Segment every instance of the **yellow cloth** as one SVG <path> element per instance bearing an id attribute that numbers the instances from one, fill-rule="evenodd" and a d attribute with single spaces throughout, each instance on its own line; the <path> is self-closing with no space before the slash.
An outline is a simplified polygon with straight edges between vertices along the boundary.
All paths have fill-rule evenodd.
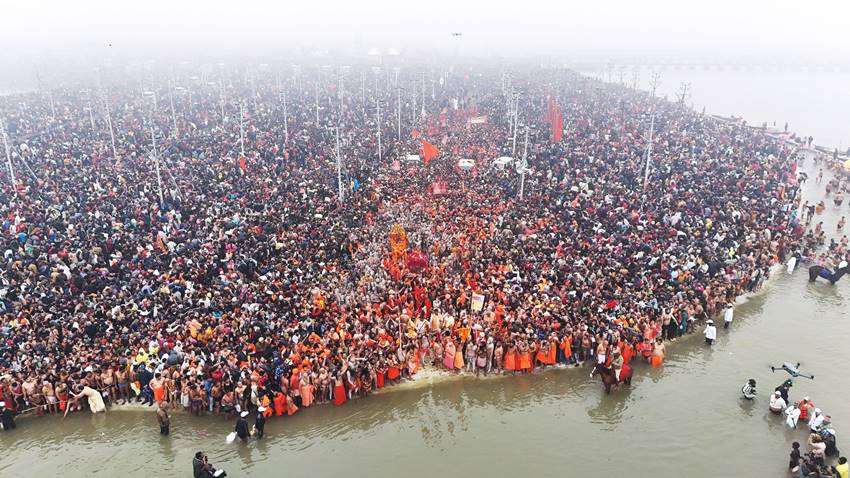
<path id="1" fill-rule="evenodd" d="M 850 466 L 846 463 L 842 464 L 838 464 L 835 468 L 841 478 L 850 478 Z"/>

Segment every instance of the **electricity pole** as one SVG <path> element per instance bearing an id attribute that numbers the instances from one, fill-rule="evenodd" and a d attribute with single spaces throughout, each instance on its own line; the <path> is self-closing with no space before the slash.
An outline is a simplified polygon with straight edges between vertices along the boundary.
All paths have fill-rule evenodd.
<path id="1" fill-rule="evenodd" d="M 682 82 L 680 86 L 679 102 L 682 105 L 684 105 L 690 88 L 691 84 L 690 82 Z"/>
<path id="2" fill-rule="evenodd" d="M 117 150 L 116 149 L 114 133 L 113 126 L 111 119 L 111 114 L 108 102 L 104 94 L 103 99 L 107 116 L 107 123 L 109 130 L 111 143 L 113 154 L 113 160 L 116 161 L 118 160 Z"/>
<path id="3" fill-rule="evenodd" d="M 155 138 L 154 129 L 151 124 L 151 129 L 153 152 L 154 160 L 158 186 L 158 194 L 160 203 L 160 208 L 162 208 L 164 201 L 162 189 L 162 185 L 160 171 L 160 167 L 157 152 Z"/>
<path id="4" fill-rule="evenodd" d="M 521 175 L 519 195 L 519 199 L 523 199 L 524 189 L 524 185 L 527 166 L 527 159 L 528 137 L 528 128 L 526 125 L 525 134 L 525 142 L 523 155 L 523 159 L 521 165 Z"/>
<path id="5" fill-rule="evenodd" d="M 12 183 L 12 189 L 17 197 L 16 179 L 11 158 L 6 129 L 5 123 L 2 124 L 0 124 L 0 128 L 2 128 L 4 145 L 5 152 L 11 181 Z"/>
<path id="6" fill-rule="evenodd" d="M 340 152 L 339 127 L 336 127 L 336 147 L 338 182 L 338 198 L 341 204 L 344 200 L 344 188 L 342 178 L 342 164 Z"/>
<path id="7" fill-rule="evenodd" d="M 379 163 L 381 162 L 382 158 L 381 127 L 380 104 L 380 97 L 376 94 L 376 106 L 377 124 L 376 123 L 377 130 L 377 139 L 378 153 Z M 376 93 L 378 88 L 378 80 L 376 76 Z"/>

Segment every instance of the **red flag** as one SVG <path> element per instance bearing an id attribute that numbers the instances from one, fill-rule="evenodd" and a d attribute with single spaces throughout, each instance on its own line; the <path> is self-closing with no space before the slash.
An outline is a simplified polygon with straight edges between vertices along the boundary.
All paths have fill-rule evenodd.
<path id="1" fill-rule="evenodd" d="M 420 139 L 422 146 L 423 157 L 426 164 L 440 153 L 437 147 L 431 144 L 424 139 Z"/>
<path id="2" fill-rule="evenodd" d="M 412 137 L 415 139 L 415 138 L 419 138 L 420 134 L 419 133 L 416 129 L 417 128 L 413 128 L 411 132 Z"/>
<path id="3" fill-rule="evenodd" d="M 563 133 L 563 119 L 561 110 L 559 105 L 556 103 L 554 107 L 552 121 L 551 123 L 552 127 L 552 142 L 557 143 L 561 141 Z"/>
<path id="4" fill-rule="evenodd" d="M 245 170 L 247 166 L 247 161 L 245 157 L 244 156 L 240 156 L 239 159 L 239 167 L 243 170 Z"/>

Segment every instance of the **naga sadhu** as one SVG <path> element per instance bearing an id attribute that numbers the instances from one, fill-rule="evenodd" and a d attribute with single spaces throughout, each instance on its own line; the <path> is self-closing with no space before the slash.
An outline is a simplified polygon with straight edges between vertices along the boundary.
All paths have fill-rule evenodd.
<path id="1" fill-rule="evenodd" d="M 393 262 L 397 262 L 400 258 L 404 257 L 407 247 L 407 236 L 404 228 L 401 224 L 397 223 L 391 227 L 389 242 L 390 242 L 390 246 L 393 252 Z"/>

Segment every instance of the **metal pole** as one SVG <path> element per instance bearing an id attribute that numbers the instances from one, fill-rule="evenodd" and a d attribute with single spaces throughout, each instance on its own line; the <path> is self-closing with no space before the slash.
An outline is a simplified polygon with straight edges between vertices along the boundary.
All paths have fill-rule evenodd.
<path id="1" fill-rule="evenodd" d="M 283 91 L 283 103 L 284 121 L 284 125 L 285 143 L 289 144 L 288 143 L 288 121 L 287 110 L 286 91 Z"/>
<path id="2" fill-rule="evenodd" d="M 422 116 L 426 115 L 425 102 L 425 81 L 424 74 L 423 72 L 422 79 L 422 102 L 421 106 Z"/>
<path id="3" fill-rule="evenodd" d="M 160 170 L 159 162 L 157 154 L 155 138 L 154 129 L 152 125 L 151 127 L 152 142 L 153 148 L 153 152 L 155 164 L 155 169 L 157 178 L 158 188 L 158 192 L 160 203 L 160 209 L 164 203 Z"/>
<path id="4" fill-rule="evenodd" d="M 377 136 L 378 152 L 379 164 L 382 159 L 381 126 L 380 105 L 380 98 L 376 95 L 377 126 Z M 376 76 L 376 93 L 378 86 L 378 79 Z"/>
<path id="5" fill-rule="evenodd" d="M 528 128 L 526 125 L 525 136 L 525 143 L 524 148 L 522 165 L 520 186 L 519 197 L 521 199 L 523 198 L 524 190 L 524 185 L 525 177 L 527 166 L 527 159 L 528 137 Z"/>
<path id="6" fill-rule="evenodd" d="M 253 75 L 251 77 L 252 93 L 252 97 L 254 109 L 255 114 L 258 110 L 257 99 L 256 89 L 256 85 L 255 80 Z"/>
<path id="7" fill-rule="evenodd" d="M 319 104 L 318 87 L 318 83 L 316 83 L 314 88 L 315 96 L 315 107 L 316 125 L 318 128 L 320 120 L 319 115 Z"/>
<path id="8" fill-rule="evenodd" d="M 339 127 L 336 127 L 336 147 L 338 182 L 338 197 L 341 204 L 344 200 L 344 190 L 342 178 L 342 167 L 340 151 L 339 131 Z"/>
<path id="9" fill-rule="evenodd" d="M 93 117 L 93 107 L 91 101 L 91 99 L 89 99 L 89 107 L 88 107 L 90 119 L 90 124 L 92 132 L 94 135 L 95 125 Z"/>
<path id="10" fill-rule="evenodd" d="M 222 123 L 224 123 L 225 119 L 225 109 L 224 88 L 223 81 L 220 81 L 220 99 L 221 113 Z"/>
<path id="11" fill-rule="evenodd" d="M 53 97 L 52 92 L 52 90 L 48 90 L 50 103 L 51 111 L 51 119 L 55 121 L 55 106 Z"/>
<path id="12" fill-rule="evenodd" d="M 169 97 L 171 112 L 173 122 L 174 132 L 174 136 L 176 140 L 179 135 L 174 106 L 173 97 L 173 88 L 169 83 Z"/>
<path id="13" fill-rule="evenodd" d="M 2 127 L 5 152 L 10 175 L 10 179 L 12 183 L 12 189 L 17 197 L 16 179 L 11 158 L 11 157 L 6 130 L 5 121 L 0 127 Z"/>
<path id="14" fill-rule="evenodd" d="M 654 130 L 654 113 L 653 111 L 651 119 L 650 129 L 647 147 L 645 168 L 643 184 L 643 191 L 645 192 L 649 174 L 650 163 L 651 159 L 652 145 L 652 138 Z M 643 206 L 643 198 L 641 201 L 641 210 Z"/>
<path id="15" fill-rule="evenodd" d="M 340 112 L 340 122 L 342 119 L 344 108 L 344 83 L 343 72 L 340 68 L 339 77 L 339 90 Z"/>
<path id="16" fill-rule="evenodd" d="M 108 102 L 104 94 L 103 99 L 107 115 L 107 122 L 109 130 L 112 149 L 113 151 L 113 160 L 116 161 L 118 160 L 117 150 L 116 149 L 114 133 L 113 126 L 111 119 L 111 114 Z"/>
<path id="17" fill-rule="evenodd" d="M 397 90 L 397 121 L 398 139 L 400 142 L 401 138 L 401 113 L 400 94 L 401 90 L 399 87 Z"/>
<path id="18" fill-rule="evenodd" d="M 516 141 L 518 126 L 518 94 L 515 100 L 515 108 L 514 117 L 515 115 L 514 123 L 514 127 L 512 143 L 512 153 L 511 157 L 515 159 Z"/>
<path id="19" fill-rule="evenodd" d="M 244 103 L 240 102 L 240 142 L 241 154 L 244 158 L 245 153 L 244 144 L 244 111 L 243 104 Z"/>

